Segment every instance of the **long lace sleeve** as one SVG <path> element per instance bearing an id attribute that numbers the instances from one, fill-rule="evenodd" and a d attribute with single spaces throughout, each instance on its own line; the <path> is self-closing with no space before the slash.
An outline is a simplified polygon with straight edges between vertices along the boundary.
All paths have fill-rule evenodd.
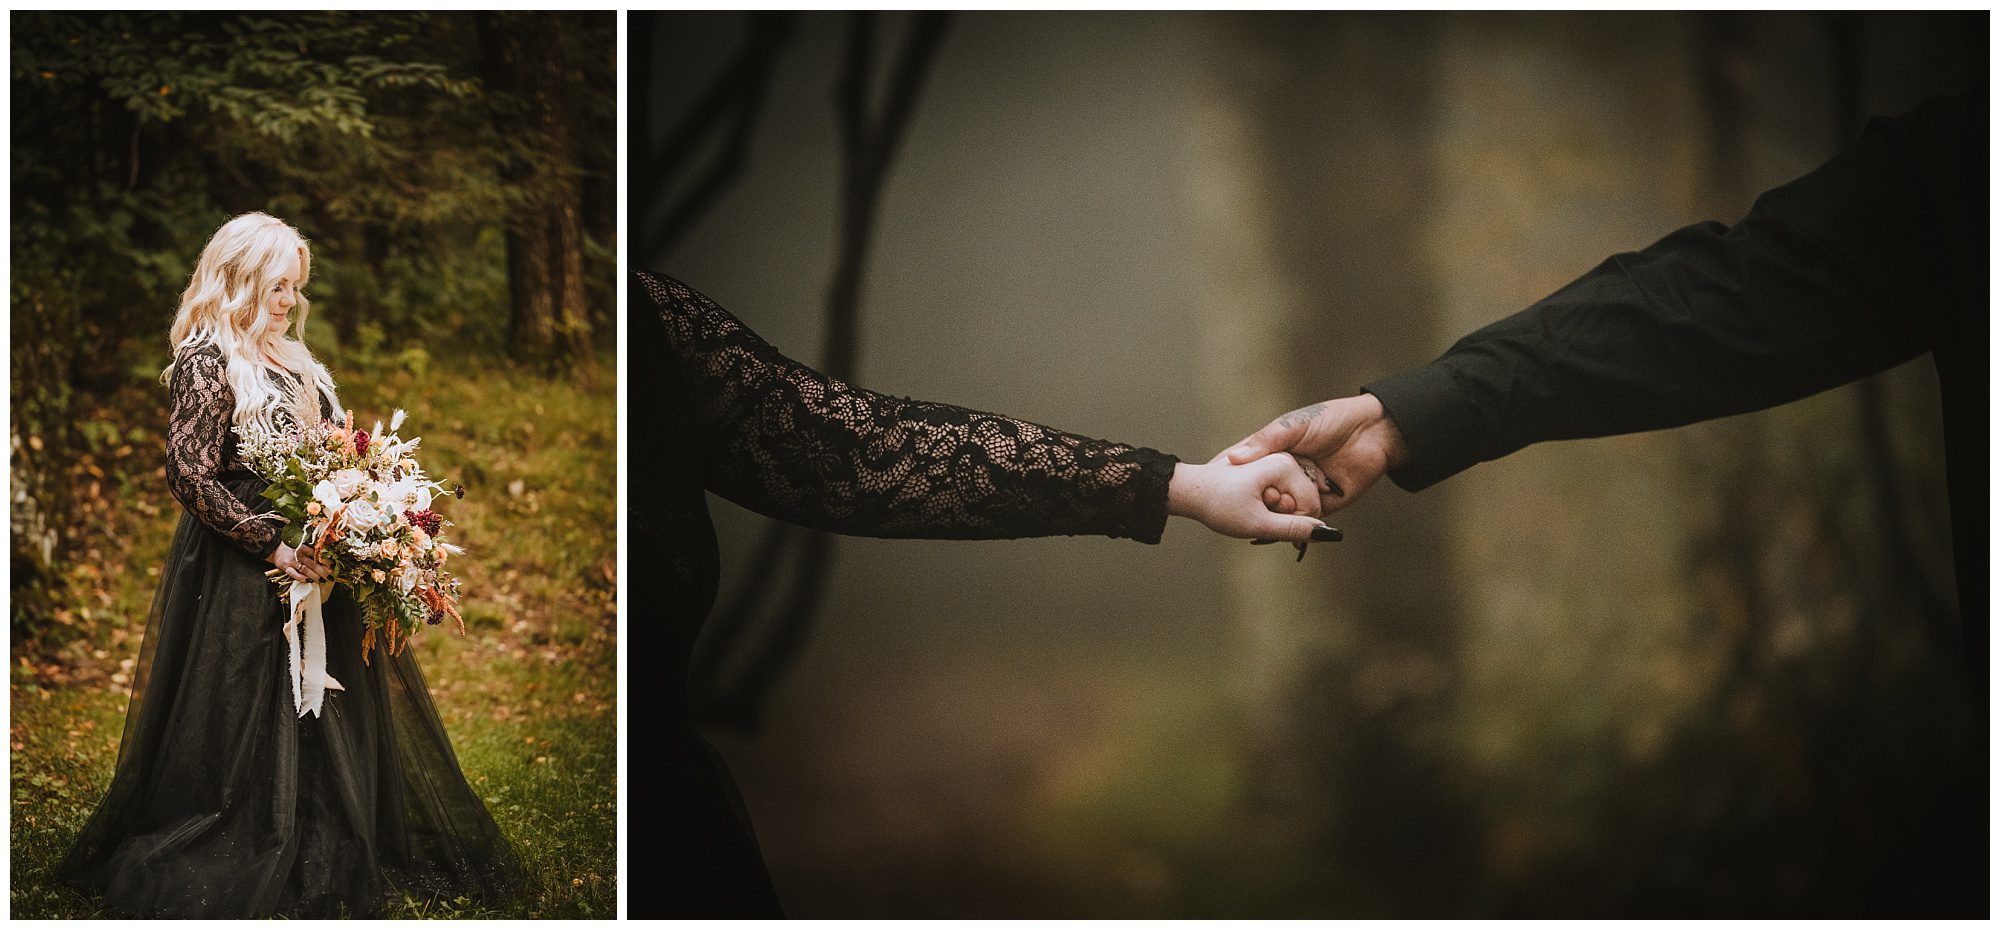
<path id="1" fill-rule="evenodd" d="M 280 521 L 255 518 L 251 509 L 236 498 L 220 481 L 230 443 L 233 394 L 225 377 L 223 361 L 213 352 L 183 352 L 174 366 L 169 389 L 170 405 L 166 476 L 169 490 L 196 519 L 260 560 L 276 548 L 281 532 Z"/>
<path id="2" fill-rule="evenodd" d="M 642 364 L 679 365 L 690 396 L 663 401 L 690 405 L 703 439 L 705 484 L 731 501 L 775 518 L 850 535 L 962 539 L 1068 535 L 1103 535 L 1156 543 L 1165 524 L 1167 489 L 1177 458 L 1154 450 L 1088 438 L 1005 416 L 883 395 L 847 384 L 783 356 L 722 307 L 675 280 L 639 272 L 638 279 L 656 312 L 635 317 L 635 325 L 663 327 L 671 358 L 637 360 Z"/>

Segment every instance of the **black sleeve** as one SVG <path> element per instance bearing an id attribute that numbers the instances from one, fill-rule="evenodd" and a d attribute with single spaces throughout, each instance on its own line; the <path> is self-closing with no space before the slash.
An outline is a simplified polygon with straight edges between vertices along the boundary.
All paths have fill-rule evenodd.
<path id="1" fill-rule="evenodd" d="M 1984 202 L 1971 209 L 1965 194 L 1970 171 L 1984 172 L 1984 140 L 1968 100 L 1939 97 L 1898 119 L 1875 119 L 1861 139 L 1809 175 L 1765 193 L 1733 229 L 1711 221 L 1681 229 L 1640 252 L 1619 254 L 1530 308 L 1466 336 L 1430 365 L 1369 384 L 1404 436 L 1411 457 L 1389 477 L 1412 492 L 1539 441 L 1593 437 L 1671 427 L 1782 404 L 1897 365 L 1934 348 L 1946 314 L 1984 312 L 1984 289 L 1970 287 L 1972 265 L 1985 263 Z"/>
<path id="2" fill-rule="evenodd" d="M 226 465 L 234 402 L 220 355 L 212 350 L 192 350 L 179 353 L 170 378 L 166 477 L 170 491 L 197 520 L 255 558 L 264 559 L 277 547 L 284 521 L 272 515 L 256 515 L 217 479 Z"/>
<path id="3" fill-rule="evenodd" d="M 664 400 L 691 405 L 703 439 L 700 450 L 706 487 L 727 499 L 774 518 L 849 535 L 926 538 L 1008 538 L 1056 535 L 1100 535 L 1158 542 L 1166 519 L 1166 490 L 1177 459 L 1154 450 L 1097 440 L 996 414 L 888 396 L 854 387 L 783 356 L 721 307 L 676 280 L 639 272 L 636 277 L 656 311 L 640 324 L 662 326 L 674 358 L 633 360 L 635 364 L 679 364 L 691 397 Z"/>

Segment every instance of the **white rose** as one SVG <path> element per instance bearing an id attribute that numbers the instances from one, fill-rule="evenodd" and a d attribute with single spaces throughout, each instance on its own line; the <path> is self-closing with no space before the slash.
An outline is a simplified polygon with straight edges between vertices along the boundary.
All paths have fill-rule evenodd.
<path id="1" fill-rule="evenodd" d="M 360 499 L 347 504 L 346 523 L 349 528 L 357 532 L 365 532 L 388 522 L 388 517 L 371 502 L 365 499 Z"/>
<path id="2" fill-rule="evenodd" d="M 322 480 L 315 485 L 313 491 L 313 499 L 320 503 L 325 512 L 330 513 L 342 506 L 342 498 L 334 484 L 328 480 Z"/>
<path id="3" fill-rule="evenodd" d="M 333 473 L 329 478 L 335 491 L 341 499 L 351 498 L 360 490 L 367 481 L 367 474 L 357 469 L 343 469 Z"/>

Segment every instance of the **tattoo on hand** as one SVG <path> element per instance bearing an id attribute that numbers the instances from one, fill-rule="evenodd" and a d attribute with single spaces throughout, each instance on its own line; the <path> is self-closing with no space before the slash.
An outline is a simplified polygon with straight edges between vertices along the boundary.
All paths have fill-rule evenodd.
<path id="1" fill-rule="evenodd" d="M 1315 403 L 1288 413 L 1279 418 L 1279 426 L 1288 429 L 1292 429 L 1310 422 L 1324 409 L 1324 403 Z"/>

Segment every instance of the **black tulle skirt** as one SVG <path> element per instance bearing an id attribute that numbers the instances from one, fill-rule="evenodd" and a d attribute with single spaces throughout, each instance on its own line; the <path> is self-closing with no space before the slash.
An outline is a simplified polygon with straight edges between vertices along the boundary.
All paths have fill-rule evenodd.
<path id="1" fill-rule="evenodd" d="M 464 897 L 489 905 L 507 902 L 525 881 L 518 859 L 464 779 L 411 650 L 391 659 L 379 651 L 363 665 L 359 612 L 343 591 L 324 608 L 329 672 L 346 690 L 328 694 L 320 717 L 296 715 L 287 670 L 286 609 L 263 573 L 268 567 L 185 514 L 177 530 L 150 614 L 112 786 L 59 869 L 60 879 L 103 894 L 106 909 L 114 914 L 187 917 L 371 915 L 392 898 Z M 252 502 L 264 483 L 247 475 L 224 480 L 240 499 Z"/>

